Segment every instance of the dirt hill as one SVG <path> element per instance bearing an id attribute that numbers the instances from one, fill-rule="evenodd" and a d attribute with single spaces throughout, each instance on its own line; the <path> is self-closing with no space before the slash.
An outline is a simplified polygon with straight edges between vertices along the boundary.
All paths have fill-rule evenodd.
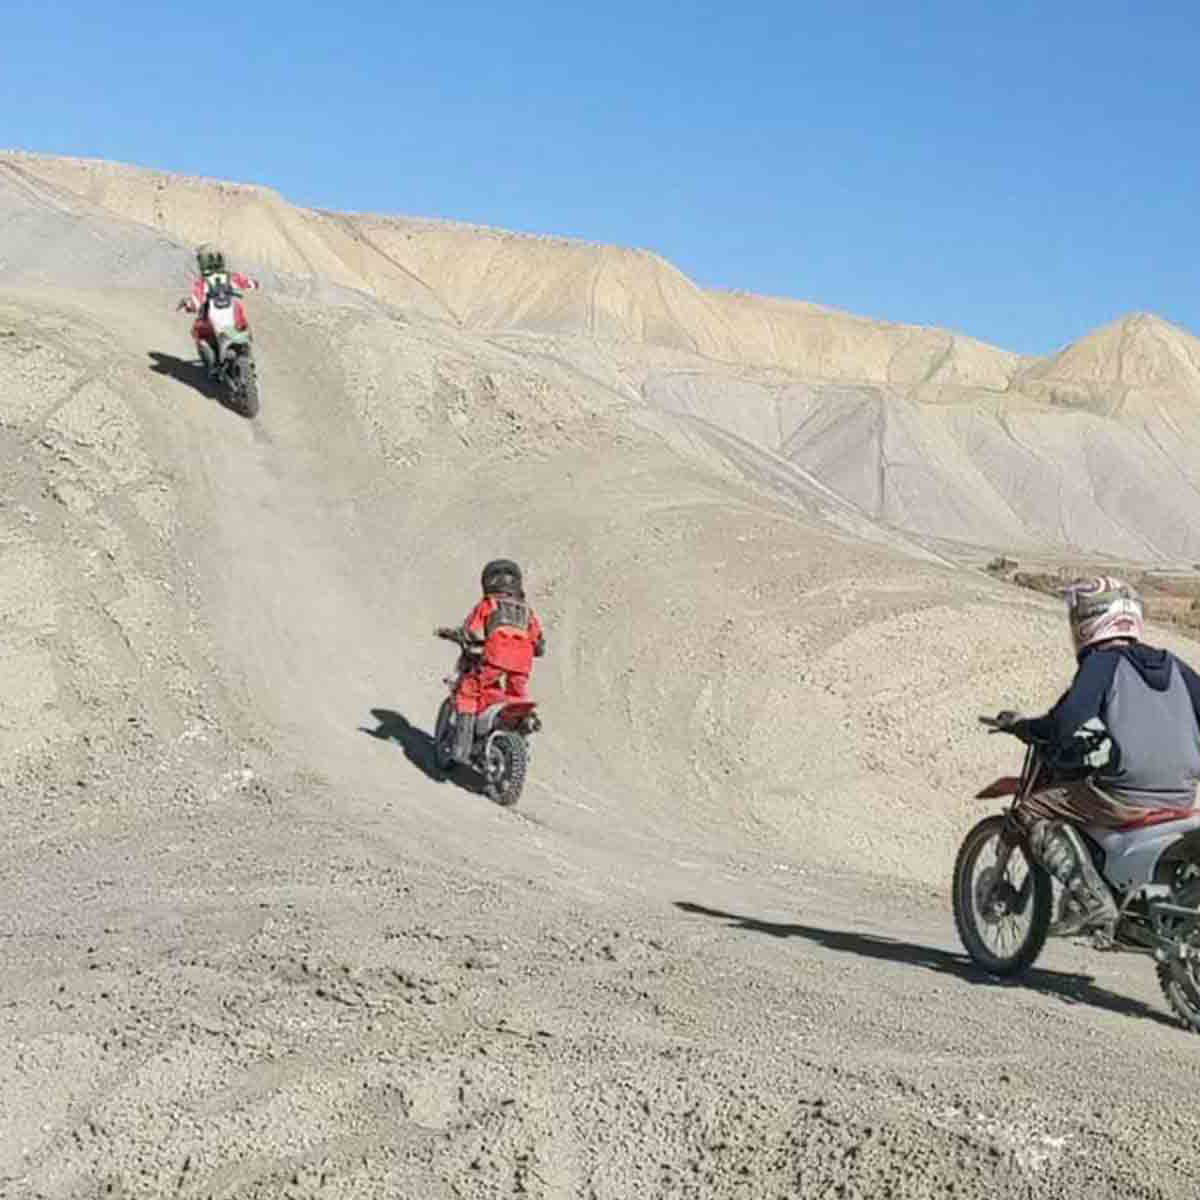
<path id="1" fill-rule="evenodd" d="M 1061 479 L 1088 493 L 1069 466 L 1106 444 L 1081 419 L 1125 447 L 1119 415 L 1075 412 L 1025 395 L 1035 367 L 947 333 L 884 325 L 802 305 L 704 293 L 652 255 L 447 226 L 296 211 L 271 192 L 94 164 L 11 156 L 0 162 L 0 770 L 9 831 L 0 865 L 8 988 L 0 1046 L 0 1184 L 15 1196 L 347 1196 L 922 1195 L 953 1182 L 959 1195 L 1136 1193 L 1151 1171 L 1160 1195 L 1190 1195 L 1194 1166 L 1169 1132 L 1196 1075 L 1140 961 L 1103 966 L 1059 948 L 1025 991 L 990 987 L 954 952 L 943 892 L 956 843 L 983 806 L 968 797 L 1014 755 L 975 726 L 978 711 L 1050 702 L 1071 669 L 1061 614 L 1051 601 L 957 566 L 930 534 L 975 538 L 1040 528 L 1031 512 L 1045 459 L 962 454 L 1022 420 L 1054 436 Z M 546 719 L 522 805 L 504 812 L 431 766 L 428 735 L 450 659 L 431 628 L 466 614 L 483 560 L 502 553 L 523 562 L 550 644 L 533 682 Z M 254 424 L 219 407 L 191 359 L 186 320 L 172 311 L 199 238 L 218 237 L 265 281 L 251 301 L 265 402 Z M 1166 532 L 1090 512 L 1080 530 L 1156 548 Z"/>

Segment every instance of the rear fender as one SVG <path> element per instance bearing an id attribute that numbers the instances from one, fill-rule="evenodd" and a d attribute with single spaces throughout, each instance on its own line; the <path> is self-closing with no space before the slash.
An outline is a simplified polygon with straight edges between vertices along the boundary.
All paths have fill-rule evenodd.
<path id="1" fill-rule="evenodd" d="M 475 736 L 480 739 L 489 735 L 496 727 L 498 717 L 504 704 L 493 704 L 484 710 L 476 716 Z"/>
<path id="2" fill-rule="evenodd" d="M 513 701 L 503 705 L 496 719 L 496 725 L 509 729 L 518 729 L 523 726 L 525 722 L 535 714 L 537 705 L 531 701 Z"/>
<path id="3" fill-rule="evenodd" d="M 1164 849 L 1159 859 L 1155 872 L 1156 882 L 1169 882 L 1179 864 L 1191 862 L 1200 866 L 1200 830 L 1192 830 L 1182 835 Z"/>
<path id="4" fill-rule="evenodd" d="M 1200 812 L 1182 816 L 1175 823 L 1153 825 L 1125 832 L 1087 827 L 1083 831 L 1103 849 L 1105 858 L 1103 871 L 1109 882 L 1122 889 L 1160 880 L 1164 861 L 1173 863 L 1189 860 L 1200 848 Z"/>

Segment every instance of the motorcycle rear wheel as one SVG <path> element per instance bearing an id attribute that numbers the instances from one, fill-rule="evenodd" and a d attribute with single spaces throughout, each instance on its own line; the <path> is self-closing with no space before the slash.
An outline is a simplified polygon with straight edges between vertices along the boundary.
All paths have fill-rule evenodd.
<path id="1" fill-rule="evenodd" d="M 952 896 L 953 913 L 960 940 L 971 959 L 991 974 L 1008 977 L 1021 974 L 1033 964 L 1044 947 L 1051 920 L 1053 892 L 1050 876 L 1030 860 L 1024 846 L 1014 847 L 1002 878 L 995 877 L 995 863 L 1006 818 L 995 814 L 977 823 L 964 840 L 955 861 Z M 1012 878 L 1013 866 L 1021 863 L 1031 875 L 1031 891 L 1024 914 L 1014 911 L 1021 884 Z"/>
<path id="2" fill-rule="evenodd" d="M 527 749 L 524 739 L 517 733 L 505 731 L 497 734 L 490 743 L 488 750 L 487 795 L 496 803 L 506 808 L 516 804 L 524 785 L 528 761 Z"/>
<path id="3" fill-rule="evenodd" d="M 1171 1009 L 1186 1027 L 1194 1032 L 1200 1032 L 1200 961 L 1191 955 L 1200 953 L 1200 932 L 1193 931 L 1187 940 L 1190 953 L 1186 960 L 1175 958 L 1157 964 L 1157 975 L 1160 987 Z M 1182 887 L 1172 899 L 1172 903 L 1185 907 L 1200 908 L 1200 880 L 1193 880 Z"/>

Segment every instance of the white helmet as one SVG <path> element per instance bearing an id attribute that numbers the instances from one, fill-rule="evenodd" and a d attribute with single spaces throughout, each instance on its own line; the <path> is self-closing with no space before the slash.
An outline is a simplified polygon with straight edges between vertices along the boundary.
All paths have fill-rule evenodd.
<path id="1" fill-rule="evenodd" d="M 1142 598 L 1129 584 L 1117 578 L 1105 576 L 1079 580 L 1069 585 L 1064 593 L 1066 599 L 1074 649 L 1077 656 L 1088 646 L 1113 638 L 1126 638 L 1137 641 L 1144 637 L 1144 612 Z"/>

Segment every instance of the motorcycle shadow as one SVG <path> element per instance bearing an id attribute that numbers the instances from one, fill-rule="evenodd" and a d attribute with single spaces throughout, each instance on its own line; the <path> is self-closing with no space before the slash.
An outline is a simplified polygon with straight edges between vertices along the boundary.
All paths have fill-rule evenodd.
<path id="1" fill-rule="evenodd" d="M 165 352 L 149 351 L 150 364 L 148 368 L 158 374 L 167 376 L 192 388 L 209 398 L 217 398 L 217 389 L 208 376 L 203 366 L 195 361 L 184 360 Z"/>
<path id="2" fill-rule="evenodd" d="M 1093 976 L 1033 968 L 1020 977 L 1010 979 L 989 974 L 964 954 L 867 933 L 828 929 L 800 924 L 778 923 L 727 912 L 686 901 L 676 901 L 675 906 L 683 912 L 726 920 L 735 928 L 781 938 L 798 937 L 814 942 L 830 950 L 917 967 L 954 976 L 974 985 L 1025 988 L 1054 996 L 1070 1004 L 1083 1004 L 1120 1015 L 1149 1019 L 1178 1032 L 1180 1025 L 1167 1015 L 1139 1001 L 1110 991 L 1096 984 Z"/>
<path id="3" fill-rule="evenodd" d="M 155 373 L 169 377 L 190 387 L 208 399 L 213 400 L 229 411 L 237 412 L 229 402 L 224 390 L 211 380 L 202 364 L 195 361 L 184 360 L 165 352 L 149 351 L 150 362 L 149 369 Z"/>
<path id="4" fill-rule="evenodd" d="M 448 780 L 464 790 L 479 795 L 485 794 L 485 783 L 474 771 L 456 765 L 447 773 L 438 767 L 434 751 L 434 740 L 430 734 L 409 722 L 402 714 L 386 708 L 372 708 L 371 713 L 378 725 L 374 730 L 360 725 L 359 730 L 379 740 L 393 740 L 399 743 L 406 757 L 419 770 L 429 778 L 440 783 Z"/>

